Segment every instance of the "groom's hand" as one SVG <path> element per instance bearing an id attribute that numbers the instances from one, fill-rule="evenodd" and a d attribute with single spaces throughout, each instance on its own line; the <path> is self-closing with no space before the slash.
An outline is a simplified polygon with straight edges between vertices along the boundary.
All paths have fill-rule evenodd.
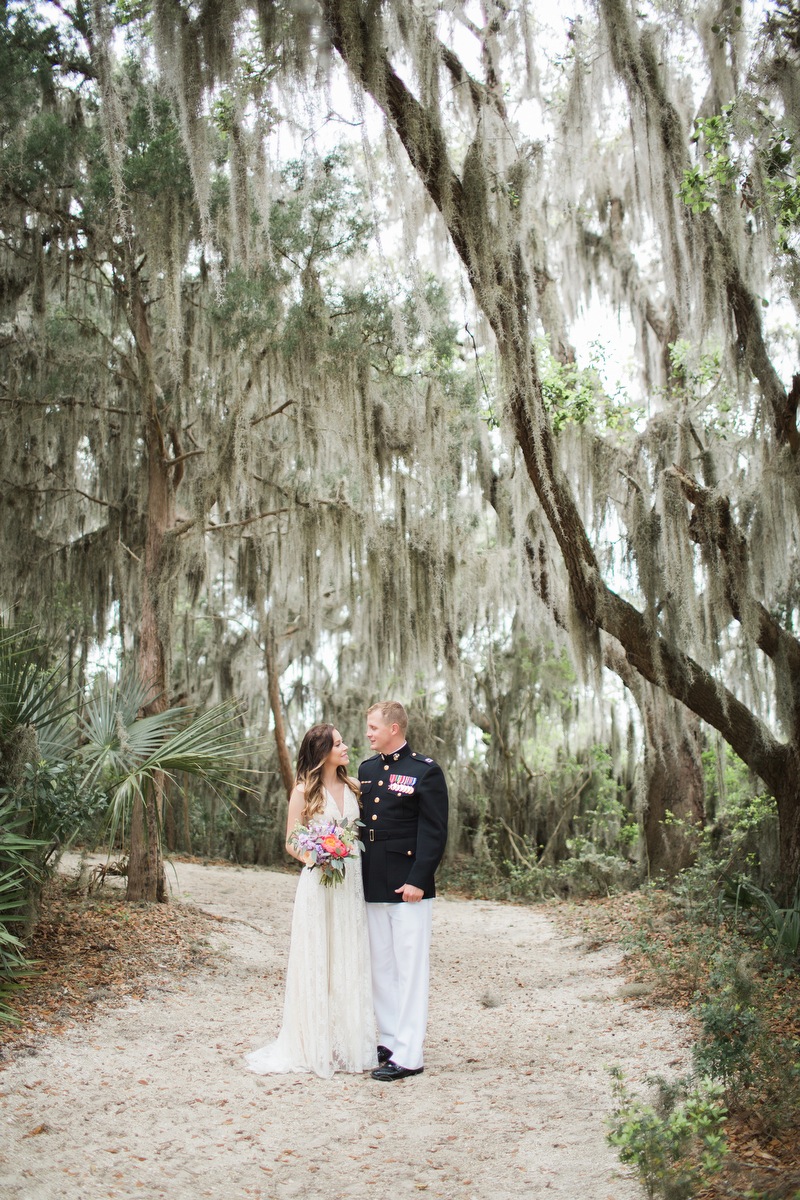
<path id="1" fill-rule="evenodd" d="M 424 894 L 423 890 L 409 884 L 405 884 L 402 888 L 395 889 L 396 893 L 401 895 L 403 901 L 409 903 L 418 902 L 423 898 Z"/>

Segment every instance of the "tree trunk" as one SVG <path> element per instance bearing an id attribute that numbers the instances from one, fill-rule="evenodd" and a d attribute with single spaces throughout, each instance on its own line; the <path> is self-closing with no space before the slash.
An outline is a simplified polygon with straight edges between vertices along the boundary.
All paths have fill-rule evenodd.
<path id="1" fill-rule="evenodd" d="M 672 876 L 694 862 L 698 836 L 704 826 L 704 783 L 696 731 L 686 730 L 676 737 L 662 728 L 648 731 L 645 750 L 646 802 L 643 826 L 649 876 L 661 874 Z"/>
<path id="2" fill-rule="evenodd" d="M 669 711 L 672 701 L 647 683 L 633 670 L 624 656 L 605 647 L 604 664 L 616 673 L 631 693 L 641 714 L 644 730 L 645 802 L 643 816 L 644 846 L 648 876 L 660 873 L 672 875 L 690 865 L 694 858 L 697 840 L 694 830 L 701 830 L 705 822 L 705 789 L 700 748 L 699 721 L 689 713 L 676 722 L 676 714 Z"/>
<path id="3" fill-rule="evenodd" d="M 286 741 L 285 730 L 279 686 L 279 676 L 277 668 L 277 658 L 274 635 L 270 622 L 266 627 L 265 650 L 265 666 L 267 677 L 269 702 L 273 718 L 275 739 L 282 782 L 288 799 L 294 786 L 295 777 Z"/>
<path id="4" fill-rule="evenodd" d="M 131 304 L 132 326 L 136 342 L 140 389 L 142 399 L 148 482 L 145 549 L 141 575 L 141 616 L 139 632 L 138 667 L 141 681 L 152 689 L 153 697 L 144 710 L 146 716 L 168 708 L 168 664 L 162 629 L 169 625 L 160 607 L 167 603 L 162 589 L 164 536 L 174 522 L 174 497 L 164 438 L 156 405 L 156 391 L 152 368 L 152 350 L 146 307 L 137 282 L 134 286 Z M 166 780 L 159 772 L 133 805 L 126 899 L 166 902 L 167 896 L 161 841 Z"/>
<path id="5" fill-rule="evenodd" d="M 157 461 L 158 438 L 151 428 L 148 438 L 148 498 L 147 533 L 141 587 L 141 619 L 139 635 L 139 678 L 153 690 L 153 698 L 144 711 L 145 716 L 167 709 L 167 670 L 165 649 L 158 626 L 157 591 L 163 541 L 171 505 L 170 484 L 161 462 Z M 162 830 L 166 780 L 158 772 L 134 804 L 131 819 L 131 835 L 126 898 L 130 900 L 167 901 L 162 851 Z"/>
<path id="6" fill-rule="evenodd" d="M 184 774 L 183 779 L 184 783 L 181 792 L 181 807 L 183 822 L 183 837 L 184 843 L 182 848 L 185 853 L 192 854 L 192 841 L 190 819 L 190 801 L 187 783 L 187 776 Z"/>
<path id="7" fill-rule="evenodd" d="M 161 847 L 161 831 L 159 821 L 164 799 L 163 780 L 158 775 L 145 787 L 143 799 L 138 797 L 134 800 L 131 821 L 126 899 L 130 901 L 150 901 L 167 902 L 166 884 Z"/>
<path id="8" fill-rule="evenodd" d="M 795 755 L 790 769 L 786 771 L 782 786 L 774 789 L 778 807 L 780 868 L 779 900 L 787 906 L 792 903 L 800 882 L 800 765 L 799 756 Z"/>

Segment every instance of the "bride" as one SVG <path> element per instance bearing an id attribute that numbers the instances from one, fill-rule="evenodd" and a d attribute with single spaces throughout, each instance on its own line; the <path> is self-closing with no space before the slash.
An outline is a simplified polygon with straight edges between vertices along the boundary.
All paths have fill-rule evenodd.
<path id="1" fill-rule="evenodd" d="M 282 1026 L 277 1040 L 245 1056 L 248 1067 L 258 1074 L 310 1072 L 328 1078 L 336 1071 L 363 1072 L 377 1065 L 366 917 L 360 855 L 347 859 L 344 880 L 332 886 L 323 886 L 320 871 L 304 865 L 297 887 L 292 923 Z M 317 724 L 307 731 L 299 750 L 295 785 L 289 800 L 286 849 L 305 864 L 310 855 L 298 851 L 288 839 L 298 822 L 305 826 L 312 820 L 359 818 L 358 783 L 347 776 L 348 751 L 338 731 L 330 724 Z"/>

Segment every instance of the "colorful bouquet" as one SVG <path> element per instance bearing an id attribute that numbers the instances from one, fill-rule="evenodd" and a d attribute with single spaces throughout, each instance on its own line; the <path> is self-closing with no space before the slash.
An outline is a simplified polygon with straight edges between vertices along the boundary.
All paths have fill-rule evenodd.
<path id="1" fill-rule="evenodd" d="M 346 860 L 365 848 L 357 835 L 357 828 L 363 825 L 362 821 L 345 818 L 340 821 L 328 820 L 311 821 L 308 826 L 297 825 L 290 835 L 291 844 L 301 853 L 307 852 L 310 856 L 306 864 L 310 869 L 319 868 L 321 875 L 320 883 L 325 886 L 332 886 L 341 882 L 345 877 Z"/>

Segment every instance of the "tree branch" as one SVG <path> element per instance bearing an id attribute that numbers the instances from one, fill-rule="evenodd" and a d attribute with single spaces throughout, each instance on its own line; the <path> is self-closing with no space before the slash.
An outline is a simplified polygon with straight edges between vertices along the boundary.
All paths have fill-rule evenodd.
<path id="1" fill-rule="evenodd" d="M 167 467 L 172 468 L 181 464 L 186 460 L 192 457 L 205 454 L 205 449 L 197 449 L 191 451 L 185 452 L 173 458 L 164 458 L 164 462 Z"/>
<path id="2" fill-rule="evenodd" d="M 142 560 L 139 556 L 134 553 L 119 537 L 118 539 L 118 543 L 137 563 L 141 564 Z"/>
<path id="3" fill-rule="evenodd" d="M 12 491 L 18 491 L 39 496 L 54 495 L 63 496 L 74 494 L 82 497 L 92 502 L 110 509 L 119 509 L 120 505 L 89 494 L 76 487 L 69 486 L 57 487 L 39 487 L 34 484 L 23 484 L 5 479 L 4 484 Z"/>
<path id="4" fill-rule="evenodd" d="M 214 525 L 206 526 L 205 532 L 209 532 L 226 529 L 238 528 L 247 526 L 257 521 L 273 516 L 289 513 L 292 510 L 288 508 L 282 508 L 261 513 L 249 518 L 234 522 L 230 522 Z"/>
<path id="5" fill-rule="evenodd" d="M 136 415 L 129 410 L 116 407 L 99 405 L 92 402 L 79 400 L 73 397 L 50 398 L 34 401 L 24 400 L 6 393 L 0 395 L 0 402 L 21 406 L 34 408 L 59 406 L 64 408 L 81 407 L 88 407 L 97 412 L 103 412 L 116 415 Z"/>
<path id="6" fill-rule="evenodd" d="M 678 465 L 674 464 L 664 474 L 676 481 L 687 501 L 695 507 L 689 522 L 689 536 L 707 552 L 712 548 L 719 551 L 724 569 L 726 597 L 733 617 L 741 623 L 747 615 L 754 614 L 757 619 L 758 629 L 756 641 L 760 649 L 772 659 L 781 658 L 796 677 L 800 677 L 800 643 L 774 619 L 762 603 L 754 598 L 747 587 L 748 572 L 748 556 L 746 539 L 732 517 L 729 499 L 702 486 Z"/>
<path id="7" fill-rule="evenodd" d="M 251 418 L 251 427 L 280 414 L 296 402 L 294 399 L 289 399 L 279 406 L 267 413 L 260 416 Z"/>
<path id="8" fill-rule="evenodd" d="M 429 195 L 444 217 L 450 237 L 468 272 L 477 299 L 493 329 L 509 372 L 509 409 L 513 427 L 532 484 L 562 554 L 576 607 L 590 627 L 605 629 L 624 647 L 628 660 L 642 676 L 669 693 L 722 733 L 737 753 L 773 788 L 785 770 L 792 750 L 778 742 L 771 730 L 701 665 L 669 643 L 649 624 L 642 613 L 606 585 L 568 482 L 558 465 L 553 432 L 544 405 L 531 347 L 530 315 L 533 310 L 527 282 L 524 251 L 509 198 L 507 218 L 508 239 L 470 238 L 462 183 L 452 170 L 441 126 L 410 92 L 391 67 L 384 46 L 342 0 L 321 0 L 334 46 L 353 75 L 389 117 Z"/>
<path id="9" fill-rule="evenodd" d="M 282 508 L 257 514 L 251 517 L 238 521 L 207 525 L 202 532 L 206 533 L 245 527 L 257 521 L 273 516 L 289 513 L 292 509 Z M 171 532 L 176 536 L 182 536 L 196 526 L 197 520 L 192 518 L 175 525 Z"/>

